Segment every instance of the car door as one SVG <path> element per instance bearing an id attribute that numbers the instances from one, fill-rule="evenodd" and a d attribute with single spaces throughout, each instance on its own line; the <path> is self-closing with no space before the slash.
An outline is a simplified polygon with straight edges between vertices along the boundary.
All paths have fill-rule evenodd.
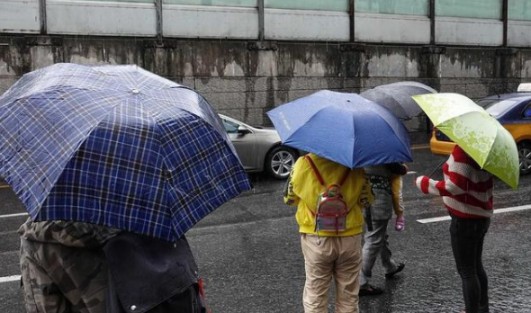
<path id="1" fill-rule="evenodd" d="M 252 130 L 244 125 L 238 123 L 234 121 L 223 118 L 222 117 L 222 121 L 225 128 L 231 141 L 234 146 L 242 164 L 246 170 L 252 170 L 257 168 L 256 161 L 255 153 L 256 137 Z"/>
<path id="2" fill-rule="evenodd" d="M 522 101 L 518 102 L 509 110 L 499 118 L 500 121 L 513 137 L 517 145 L 520 162 L 520 173 L 523 175 L 531 173 L 531 99 L 525 99 Z"/>
<path id="3" fill-rule="evenodd" d="M 531 140 L 531 100 L 527 100 L 522 102 L 517 105 L 509 112 L 503 117 L 502 123 L 505 128 L 509 131 L 517 143 L 521 142 L 525 140 Z"/>

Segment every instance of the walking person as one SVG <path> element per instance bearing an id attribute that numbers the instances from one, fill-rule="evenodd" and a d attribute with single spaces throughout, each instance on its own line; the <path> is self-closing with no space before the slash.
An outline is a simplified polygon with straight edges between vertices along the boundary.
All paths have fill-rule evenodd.
<path id="1" fill-rule="evenodd" d="M 359 313 L 358 305 L 359 273 L 361 265 L 361 236 L 363 224 L 362 208 L 373 202 L 373 198 L 363 168 L 351 169 L 329 160 L 310 153 L 296 161 L 286 186 L 284 201 L 287 205 L 297 206 L 296 219 L 299 226 L 302 253 L 304 254 L 306 278 L 303 295 L 304 313 L 328 313 L 328 293 L 332 279 L 334 279 L 336 292 L 335 313 Z M 319 209 L 318 201 L 319 197 L 327 187 L 334 184 L 338 187 L 335 191 L 336 195 L 340 192 L 346 207 L 345 214 L 332 221 Z M 333 195 L 328 194 L 332 199 Z"/>
<path id="2" fill-rule="evenodd" d="M 21 236 L 21 252 L 20 261 L 26 313 L 122 313 L 136 311 L 150 313 L 207 313 L 201 279 L 198 275 L 198 268 L 191 250 L 185 236 L 174 242 L 168 242 L 153 238 L 95 224 L 69 221 L 53 221 L 33 222 L 29 219 L 18 229 Z"/>
<path id="3" fill-rule="evenodd" d="M 458 273 L 461 278 L 465 309 L 462 313 L 489 313 L 488 278 L 482 262 L 482 254 L 485 235 L 488 231 L 493 210 L 493 176 L 486 171 L 481 169 L 477 163 L 460 147 L 456 145 L 449 158 L 443 166 L 444 179 L 440 181 L 434 180 L 426 176 L 421 176 L 416 179 L 416 185 L 424 193 L 442 196 L 442 200 L 451 218 L 450 231 L 451 245 Z"/>
<path id="4" fill-rule="evenodd" d="M 383 289 L 371 285 L 369 282 L 372 276 L 372 270 L 379 255 L 385 271 L 385 277 L 389 279 L 393 277 L 404 269 L 405 264 L 397 262 L 392 258 L 392 253 L 389 245 L 387 229 L 394 211 L 397 217 L 397 222 L 394 227 L 400 231 L 404 228 L 403 207 L 401 201 L 401 176 L 407 174 L 407 167 L 399 163 L 391 163 L 389 164 L 367 167 L 366 166 L 365 171 L 370 182 L 374 198 L 374 202 L 365 212 L 365 217 L 367 228 L 364 239 L 362 268 L 360 275 L 360 286 L 359 295 L 363 296 L 378 295 L 384 293 Z"/>
<path id="5" fill-rule="evenodd" d="M 32 222 L 29 218 L 19 229 L 21 240 L 20 255 L 21 277 L 23 287 L 26 313 L 105 313 L 108 282 L 108 267 L 102 247 L 109 240 L 117 235 L 121 231 L 94 224 L 66 221 L 54 221 Z"/>

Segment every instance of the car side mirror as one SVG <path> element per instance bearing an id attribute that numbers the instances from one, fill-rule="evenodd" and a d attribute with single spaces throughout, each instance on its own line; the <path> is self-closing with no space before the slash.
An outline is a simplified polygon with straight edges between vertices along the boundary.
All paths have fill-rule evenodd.
<path id="1" fill-rule="evenodd" d="M 250 133 L 252 132 L 248 129 L 243 127 L 239 127 L 237 132 L 239 136 L 243 136 Z"/>

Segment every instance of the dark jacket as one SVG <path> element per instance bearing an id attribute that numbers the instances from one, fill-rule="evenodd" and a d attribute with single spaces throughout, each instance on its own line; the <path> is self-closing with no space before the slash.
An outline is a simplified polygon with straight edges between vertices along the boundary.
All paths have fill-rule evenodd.
<path id="1" fill-rule="evenodd" d="M 105 255 L 108 261 L 109 272 L 109 296 L 107 300 L 107 313 L 149 313 L 178 312 L 189 313 L 204 312 L 204 307 L 199 295 L 197 266 L 193 254 L 185 237 L 174 243 L 164 241 L 139 235 L 124 232 L 108 241 L 104 248 Z"/>

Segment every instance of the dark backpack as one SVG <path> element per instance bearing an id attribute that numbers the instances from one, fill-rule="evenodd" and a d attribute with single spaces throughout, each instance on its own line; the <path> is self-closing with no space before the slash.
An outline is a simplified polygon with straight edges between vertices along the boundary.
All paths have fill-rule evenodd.
<path id="1" fill-rule="evenodd" d="M 105 254 L 109 268 L 109 280 L 106 304 L 107 308 L 106 313 L 124 313 L 128 312 L 151 313 L 203 313 L 208 312 L 204 300 L 204 292 L 201 278 L 197 275 L 198 269 L 193 255 L 185 236 L 172 243 L 131 233 L 123 232 L 108 241 L 104 247 Z"/>
<path id="2" fill-rule="evenodd" d="M 325 190 L 319 194 L 317 202 L 315 215 L 316 219 L 316 223 L 315 228 L 316 232 L 323 231 L 334 231 L 338 233 L 346 230 L 346 217 L 350 210 L 350 209 L 344 200 L 341 191 L 341 187 L 350 173 L 350 169 L 348 167 L 340 181 L 340 182 L 327 186 L 325 182 L 313 161 L 307 154 L 305 158 L 310 165 L 316 177 Z"/>

